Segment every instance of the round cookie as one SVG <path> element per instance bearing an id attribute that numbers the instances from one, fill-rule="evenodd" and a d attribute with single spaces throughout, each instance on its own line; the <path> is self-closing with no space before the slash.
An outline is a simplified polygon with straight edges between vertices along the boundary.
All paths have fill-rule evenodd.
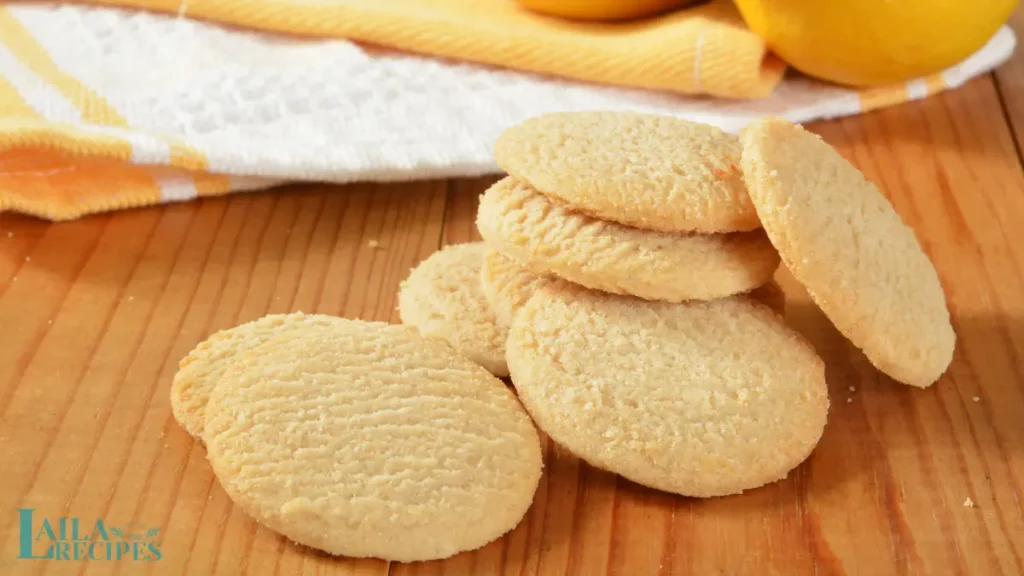
<path id="1" fill-rule="evenodd" d="M 747 194 L 740 170 L 740 147 L 736 137 L 711 126 L 667 116 L 621 112 L 598 111 L 553 113 L 531 118 L 506 130 L 496 141 L 494 152 L 497 163 L 505 171 L 542 193 L 562 201 L 578 211 L 598 218 L 649 230 L 711 233 L 755 230 L 760 226 Z"/>
<path id="2" fill-rule="evenodd" d="M 530 505 L 543 468 L 539 436 L 525 411 L 505 384 L 440 340 L 420 336 L 413 327 L 348 320 L 302 331 L 299 337 L 278 338 L 251 350 L 236 362 L 213 393 L 207 410 L 206 431 L 208 458 L 221 485 L 234 502 L 257 521 L 299 543 L 338 555 L 405 561 L 437 559 L 482 546 L 517 526 Z"/>
<path id="3" fill-rule="evenodd" d="M 504 356 L 507 327 L 499 325 L 481 287 L 480 276 L 486 246 L 480 242 L 448 246 L 433 254 L 418 265 L 401 285 L 399 296 L 399 312 L 402 322 L 418 328 L 423 335 L 443 338 L 458 351 L 500 377 L 509 376 Z"/>
<path id="4" fill-rule="evenodd" d="M 704 302 L 679 303 L 649 302 L 582 289 L 564 282 L 539 290 L 516 315 L 510 332 L 507 355 L 517 393 L 537 425 L 555 441 L 591 464 L 650 487 L 689 496 L 706 497 L 734 494 L 781 479 L 810 455 L 822 433 L 829 410 L 823 363 L 808 343 L 790 329 L 768 308 L 743 296 Z"/>
<path id="5" fill-rule="evenodd" d="M 212 391 L 225 372 L 241 354 L 285 332 L 301 327 L 326 324 L 338 319 L 323 315 L 309 315 L 301 313 L 271 315 L 215 333 L 199 344 L 181 360 L 171 386 L 170 397 L 173 417 L 194 437 L 202 439 L 205 416 L 205 409 Z"/>
<path id="6" fill-rule="evenodd" d="M 481 287 L 500 325 L 509 326 L 515 313 L 529 298 L 536 291 L 552 282 L 552 278 L 535 274 L 516 261 L 496 251 L 489 250 L 485 255 L 481 272 Z"/>
<path id="7" fill-rule="evenodd" d="M 779 258 L 763 231 L 708 235 L 667 233 L 642 230 L 593 218 L 566 208 L 509 176 L 495 184 L 481 197 L 477 220 L 478 230 L 492 248 L 514 258 L 535 274 L 558 276 L 589 288 L 654 300 L 677 301 L 692 299 L 714 299 L 751 290 L 770 280 L 779 263 Z"/>
<path id="8" fill-rule="evenodd" d="M 852 165 L 817 136 L 783 120 L 769 119 L 753 123 L 742 132 L 743 166 L 752 199 L 768 235 L 791 272 L 842 334 L 859 347 L 877 368 L 902 383 L 926 388 L 941 376 L 952 360 L 955 338 L 943 292 L 936 270 L 916 239 L 913 231 L 903 222 L 883 194 Z"/>

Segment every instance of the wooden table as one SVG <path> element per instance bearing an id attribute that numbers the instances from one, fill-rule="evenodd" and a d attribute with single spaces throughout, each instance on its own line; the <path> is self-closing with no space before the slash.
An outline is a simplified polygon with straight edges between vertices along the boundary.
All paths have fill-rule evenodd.
<path id="1" fill-rule="evenodd" d="M 423 182 L 399 185 L 305 186 L 105 215 L 55 225 L 5 213 L 0 225 L 0 573 L 315 574 L 844 574 L 1024 574 L 1024 178 L 1021 161 L 1024 129 L 1024 58 L 1018 57 L 999 72 L 925 101 L 811 126 L 884 188 L 901 214 L 916 230 L 944 282 L 959 341 L 953 365 L 939 383 L 924 391 L 896 384 L 873 369 L 860 352 L 845 341 L 784 271 L 781 278 L 790 299 L 789 322 L 811 339 L 827 363 L 832 406 L 828 425 L 815 454 L 786 480 L 736 497 L 699 500 L 658 493 L 583 464 L 549 443 L 545 471 L 534 505 L 520 527 L 498 542 L 447 561 L 406 565 L 332 558 L 297 546 L 252 522 L 232 505 L 213 477 L 202 447 L 174 423 L 167 393 L 178 360 L 208 333 L 271 313 L 298 310 L 396 322 L 395 291 L 410 268 L 442 245 L 473 240 L 476 197 L 493 179 Z M 160 529 L 162 560 L 150 563 L 19 560 L 18 508 L 42 517 L 71 516 L 121 526 L 132 520 Z"/>

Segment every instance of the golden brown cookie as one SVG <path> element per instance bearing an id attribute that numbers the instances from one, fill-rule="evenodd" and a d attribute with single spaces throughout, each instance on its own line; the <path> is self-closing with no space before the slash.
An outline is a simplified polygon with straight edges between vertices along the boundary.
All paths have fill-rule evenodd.
<path id="1" fill-rule="evenodd" d="M 500 377 L 509 375 L 503 352 L 508 328 L 499 325 L 481 287 L 480 275 L 486 248 L 482 242 L 448 246 L 433 254 L 418 265 L 402 284 L 399 294 L 399 313 L 403 323 L 416 327 L 426 336 L 439 337 L 447 341 L 458 351 Z"/>
<path id="2" fill-rule="evenodd" d="M 808 344 L 769 309 L 745 296 L 680 304 L 653 302 L 590 291 L 563 282 L 539 290 L 516 315 L 510 332 L 507 355 L 513 381 L 520 398 L 538 426 L 554 440 L 593 465 L 654 488 L 690 496 L 704 497 L 733 494 L 779 480 L 810 455 L 822 433 L 829 410 L 823 363 Z"/>
<path id="3" fill-rule="evenodd" d="M 206 438 L 209 462 L 225 491 L 236 504 L 257 521 L 299 543 L 339 555 L 409 561 L 443 558 L 484 545 L 517 526 L 530 505 L 542 471 L 540 439 L 527 414 L 506 385 L 438 339 L 421 337 L 413 327 L 341 319 L 329 326 L 311 327 L 265 343 L 240 356 L 214 391 L 206 412 Z"/>
<path id="4" fill-rule="evenodd" d="M 173 417 L 193 436 L 202 440 L 205 410 L 210 394 L 224 373 L 239 356 L 254 347 L 295 328 L 326 324 L 337 319 L 329 316 L 305 314 L 301 313 L 271 315 L 228 329 L 217 332 L 199 344 L 179 362 L 179 368 L 172 382 L 170 396 Z"/>
<path id="5" fill-rule="evenodd" d="M 779 263 L 778 256 L 763 231 L 709 235 L 668 233 L 642 230 L 586 216 L 554 202 L 510 176 L 493 185 L 481 198 L 477 221 L 478 229 L 491 248 L 513 258 L 535 274 L 557 276 L 590 288 L 620 294 L 628 294 L 651 300 L 680 301 L 690 299 L 713 299 L 751 290 L 770 280 Z"/>
<path id="6" fill-rule="evenodd" d="M 768 119 L 750 124 L 742 133 L 744 170 L 752 199 L 767 232 L 787 267 L 838 329 L 867 355 L 873 365 L 900 382 L 925 388 L 939 378 L 951 362 L 955 340 L 942 288 L 934 266 L 923 251 L 912 230 L 900 218 L 884 195 L 854 167 L 820 138 L 784 120 Z"/>
<path id="7" fill-rule="evenodd" d="M 518 262 L 496 251 L 489 250 L 485 255 L 481 273 L 481 287 L 500 325 L 509 326 L 515 313 L 529 298 L 532 294 L 552 281 L 550 277 L 537 275 L 531 272 Z"/>
<path id="8" fill-rule="evenodd" d="M 546 195 L 559 199 L 581 213 L 639 228 L 669 232 L 729 232 L 754 230 L 760 226 L 747 194 L 740 170 L 740 147 L 737 138 L 714 127 L 667 116 L 621 112 L 598 111 L 553 113 L 529 119 L 506 130 L 496 141 L 495 158 L 501 168 Z"/>

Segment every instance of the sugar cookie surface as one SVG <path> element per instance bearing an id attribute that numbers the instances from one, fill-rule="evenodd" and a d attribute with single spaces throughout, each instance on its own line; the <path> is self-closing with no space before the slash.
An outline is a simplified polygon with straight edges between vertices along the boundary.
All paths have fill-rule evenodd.
<path id="1" fill-rule="evenodd" d="M 402 284 L 399 294 L 399 312 L 402 322 L 418 328 L 424 335 L 443 338 L 457 350 L 498 376 L 507 376 L 509 371 L 503 355 L 508 328 L 499 325 L 482 290 L 480 276 L 486 247 L 482 242 L 446 246 L 419 264 Z"/>
<path id="2" fill-rule="evenodd" d="M 713 299 L 750 290 L 770 280 L 779 263 L 779 258 L 763 231 L 709 235 L 665 233 L 642 230 L 586 216 L 554 202 L 525 184 L 509 177 L 493 185 L 481 198 L 477 221 L 479 231 L 493 249 L 511 256 L 537 275 L 555 275 L 590 288 L 655 300 L 678 301 L 690 299 Z"/>
<path id="3" fill-rule="evenodd" d="M 299 327 L 325 324 L 337 319 L 329 316 L 294 313 L 288 314 L 269 315 L 251 322 L 217 332 L 199 344 L 182 359 L 171 386 L 171 406 L 174 417 L 193 437 L 202 438 L 206 406 L 211 392 L 224 373 L 240 355 L 280 334 Z"/>
<path id="4" fill-rule="evenodd" d="M 206 431 L 208 458 L 219 481 L 232 500 L 257 521 L 297 542 L 338 555 L 408 561 L 442 558 L 485 545 L 517 525 L 530 505 L 541 474 L 540 440 L 531 420 L 506 385 L 438 339 L 421 337 L 412 327 L 344 320 L 331 325 L 302 331 L 300 337 L 277 338 L 253 349 L 238 359 L 215 390 L 207 410 Z"/>
<path id="5" fill-rule="evenodd" d="M 501 168 L 546 195 L 557 198 L 582 213 L 636 227 L 671 232 L 725 232 L 753 230 L 760 227 L 740 172 L 740 147 L 737 138 L 714 127 L 665 116 L 634 113 L 597 111 L 554 113 L 529 119 L 506 130 L 495 143 L 495 158 Z"/>
<path id="6" fill-rule="evenodd" d="M 752 124 L 742 133 L 743 165 L 752 199 L 768 234 L 787 267 L 838 329 L 860 348 L 876 367 L 900 382 L 925 388 L 939 378 L 951 362 L 955 340 L 942 288 L 934 266 L 922 250 L 912 230 L 902 220 L 882 193 L 845 159 L 818 137 L 783 120 L 769 119 Z"/>
<path id="7" fill-rule="evenodd" d="M 698 497 L 733 494 L 781 479 L 810 454 L 822 433 L 826 421 L 828 402 L 823 363 L 808 343 L 790 329 L 772 311 L 745 296 L 679 304 L 645 301 L 586 290 L 559 282 L 537 292 L 517 314 L 510 332 L 507 355 L 517 393 L 538 426 L 556 441 L 591 464 L 653 488 Z"/>
<path id="8" fill-rule="evenodd" d="M 499 323 L 505 326 L 509 326 L 515 313 L 529 298 L 535 291 L 553 282 L 550 277 L 538 275 L 530 271 L 518 262 L 496 251 L 489 250 L 485 255 L 481 273 L 481 286 Z"/>

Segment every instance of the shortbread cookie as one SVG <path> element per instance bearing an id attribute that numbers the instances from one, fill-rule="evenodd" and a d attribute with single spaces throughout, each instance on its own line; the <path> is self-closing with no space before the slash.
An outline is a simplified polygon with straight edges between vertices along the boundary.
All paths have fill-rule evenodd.
<path id="1" fill-rule="evenodd" d="M 495 143 L 495 158 L 501 168 L 544 194 L 561 200 L 577 211 L 599 218 L 645 229 L 673 232 L 728 232 L 752 230 L 761 227 L 747 194 L 740 170 L 740 147 L 737 138 L 714 127 L 666 116 L 619 112 L 568 112 L 549 114 L 529 119 L 505 131 Z"/>
<path id="2" fill-rule="evenodd" d="M 337 555 L 411 561 L 443 558 L 485 545 L 515 527 L 530 506 L 542 469 L 540 438 L 524 410 L 506 385 L 439 339 L 423 338 L 413 327 L 347 320 L 330 326 L 316 327 L 264 343 L 239 358 L 213 393 L 207 412 L 205 435 L 209 460 L 221 485 L 234 502 L 257 521 L 295 541 Z"/>
<path id="3" fill-rule="evenodd" d="M 193 436 L 202 440 L 205 409 L 211 392 L 224 373 L 242 353 L 292 329 L 325 324 L 337 319 L 329 316 L 296 313 L 288 314 L 269 315 L 251 322 L 217 332 L 199 344 L 179 362 L 179 368 L 172 383 L 170 396 L 173 417 Z"/>
<path id="4" fill-rule="evenodd" d="M 650 302 L 586 290 L 563 282 L 539 290 L 516 315 L 510 332 L 507 355 L 517 393 L 538 426 L 554 440 L 591 464 L 652 488 L 698 497 L 734 494 L 778 480 L 808 457 L 822 434 L 829 408 L 823 364 L 810 345 L 788 327 L 770 309 L 744 296 L 705 302 L 682 303 Z"/>
<path id="5" fill-rule="evenodd" d="M 743 166 L 752 199 L 766 230 L 787 267 L 843 335 L 859 347 L 877 368 L 900 382 L 926 388 L 942 375 L 952 360 L 955 336 L 936 269 L 923 251 L 914 234 L 875 185 L 819 137 L 783 120 L 770 119 L 751 124 L 743 133 Z"/>
<path id="6" fill-rule="evenodd" d="M 773 280 L 749 292 L 748 295 L 771 309 L 781 315 L 785 315 L 786 305 L 786 297 L 784 292 L 777 282 Z"/>
<path id="7" fill-rule="evenodd" d="M 477 220 L 478 230 L 492 248 L 514 258 L 537 275 L 555 275 L 590 288 L 655 300 L 678 301 L 690 299 L 713 299 L 750 290 L 769 281 L 779 263 L 779 258 L 763 231 L 709 235 L 668 233 L 647 231 L 589 217 L 554 202 L 525 184 L 510 177 L 495 183 L 481 198 Z"/>
<path id="8" fill-rule="evenodd" d="M 532 294 L 552 281 L 550 277 L 538 275 L 530 271 L 518 262 L 498 252 L 490 250 L 485 255 L 481 273 L 481 287 L 499 323 L 505 326 L 509 326 L 515 313 L 529 298 Z"/>
<path id="9" fill-rule="evenodd" d="M 443 338 L 458 351 L 489 370 L 493 374 L 500 377 L 509 376 L 504 356 L 507 327 L 499 325 L 481 287 L 480 276 L 486 246 L 481 242 L 448 246 L 433 254 L 417 266 L 402 284 L 399 294 L 399 312 L 402 322 L 418 328 L 424 335 Z"/>

